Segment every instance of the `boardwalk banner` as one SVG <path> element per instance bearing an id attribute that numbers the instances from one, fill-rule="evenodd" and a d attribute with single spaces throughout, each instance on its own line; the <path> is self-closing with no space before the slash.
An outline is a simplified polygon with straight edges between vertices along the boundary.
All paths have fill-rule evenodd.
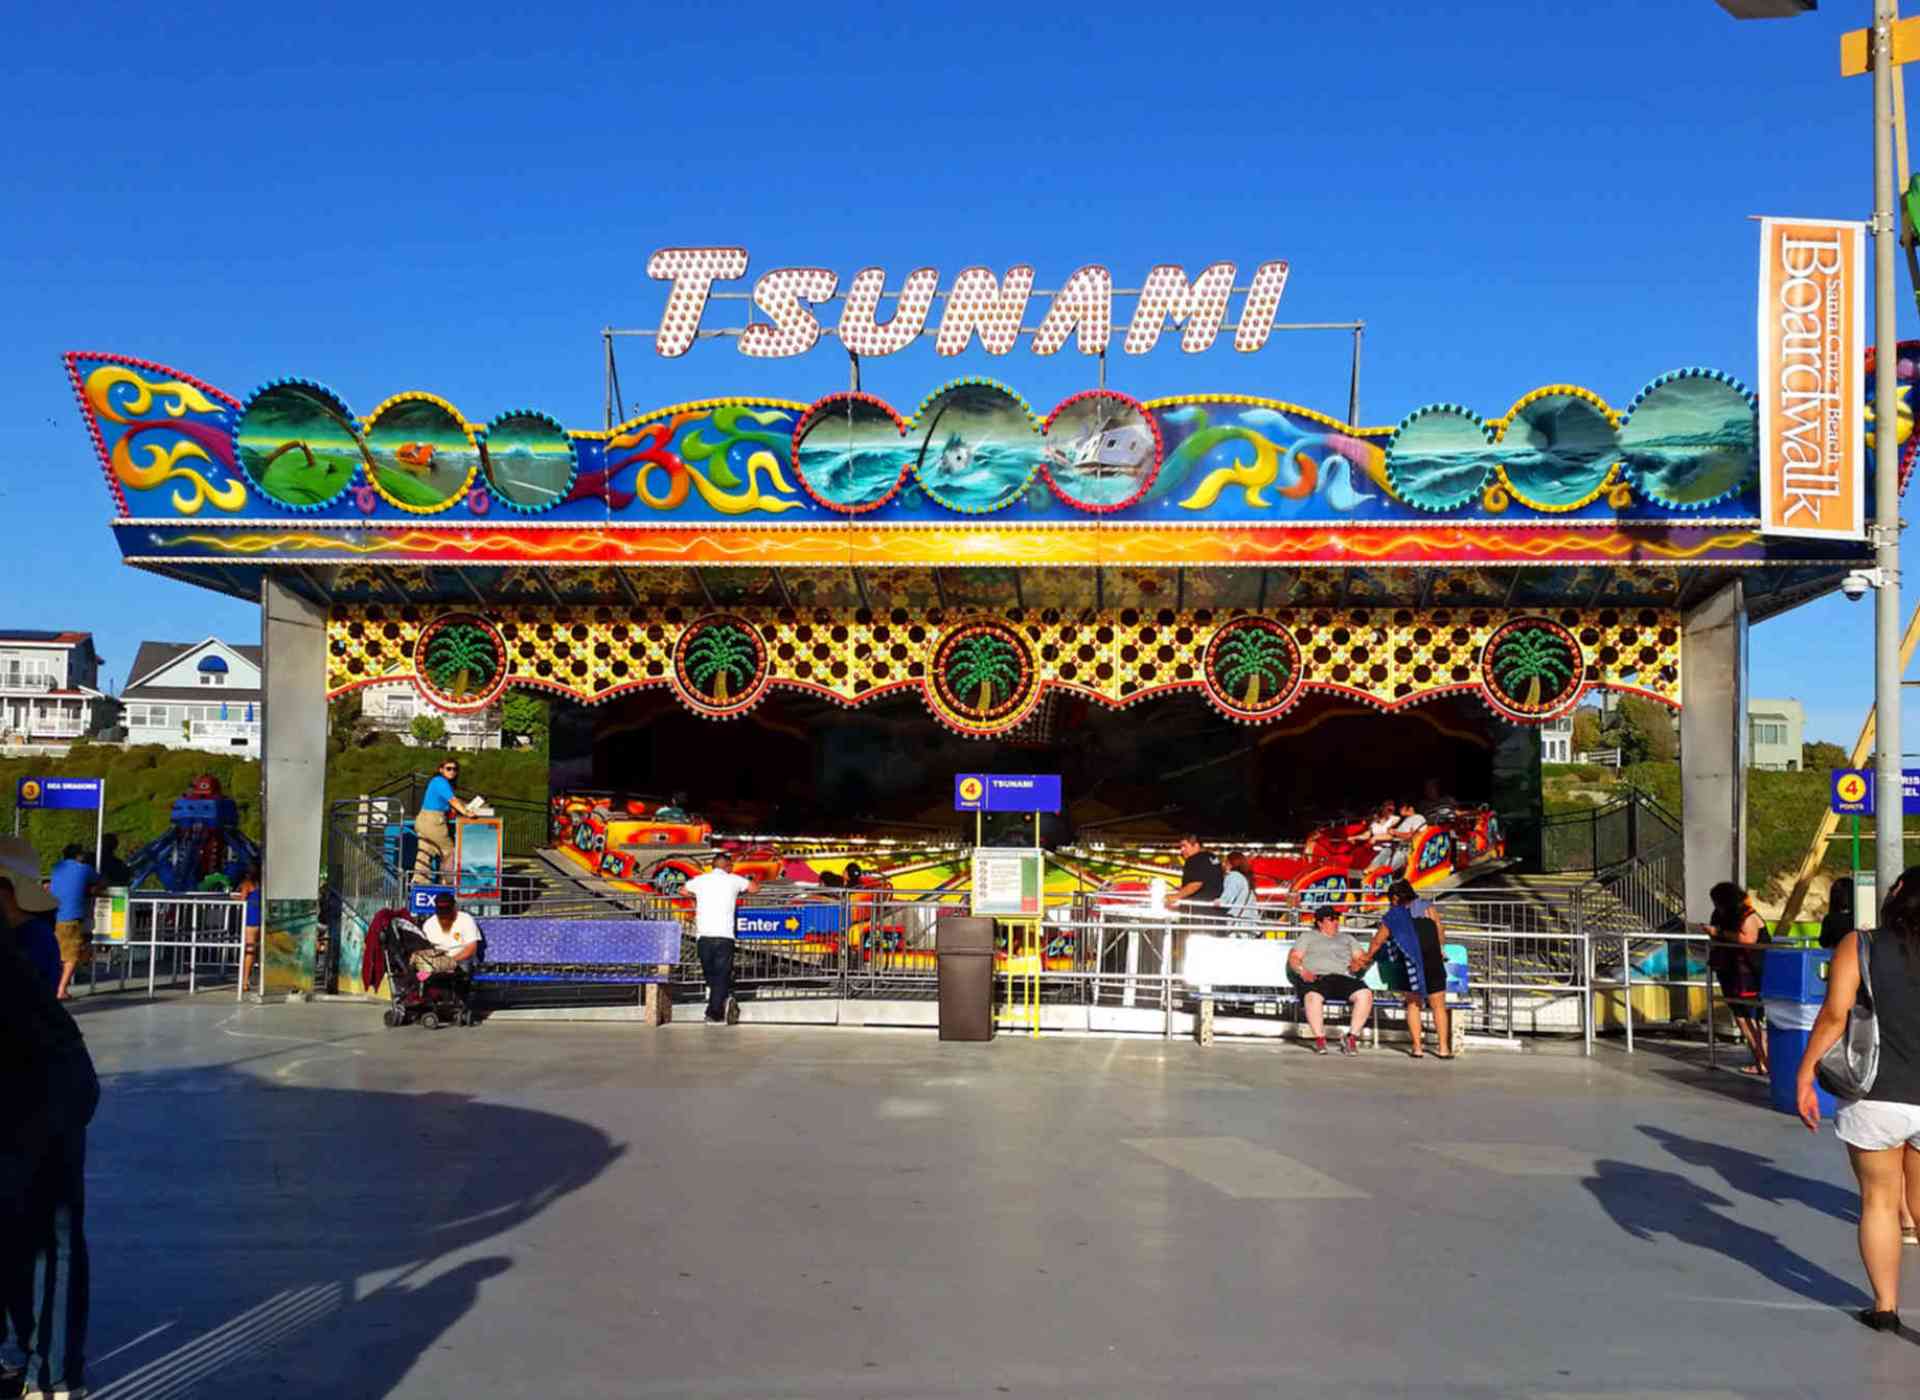
<path id="1" fill-rule="evenodd" d="M 1761 219 L 1761 269 L 1758 304 L 1761 515 L 1765 534 L 1837 540 L 1857 540 L 1864 534 L 1865 436 L 1863 385 L 1866 261 L 1862 222 L 1809 220 Z"/>

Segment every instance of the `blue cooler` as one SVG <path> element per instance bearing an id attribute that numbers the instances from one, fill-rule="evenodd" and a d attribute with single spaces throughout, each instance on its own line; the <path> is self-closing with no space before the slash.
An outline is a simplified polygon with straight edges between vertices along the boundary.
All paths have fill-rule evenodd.
<path id="1" fill-rule="evenodd" d="M 1797 1072 L 1810 1038 L 1811 1029 L 1825 998 L 1831 950 L 1820 948 L 1803 948 L 1777 944 L 1764 946 L 1761 993 L 1767 1018 L 1768 1054 L 1770 1062 L 1770 1101 L 1781 1112 L 1797 1115 Z M 1830 1119 L 1837 1110 L 1837 1101 L 1816 1083 L 1816 1093 L 1822 1117 Z"/>

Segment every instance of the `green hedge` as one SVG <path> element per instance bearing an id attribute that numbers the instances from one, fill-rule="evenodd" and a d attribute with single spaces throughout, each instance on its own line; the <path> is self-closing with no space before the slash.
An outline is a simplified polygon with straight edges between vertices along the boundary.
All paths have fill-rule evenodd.
<path id="1" fill-rule="evenodd" d="M 105 830 L 121 835 L 121 856 L 126 859 L 168 827 L 171 805 L 200 774 L 212 774 L 240 805 L 242 829 L 257 842 L 260 838 L 260 764 L 255 760 L 151 745 L 128 747 L 76 744 L 65 758 L 0 758 L 0 777 L 9 803 L 21 777 L 103 777 L 107 781 Z M 407 773 L 431 774 L 447 754 L 390 743 L 329 753 L 326 790 L 329 801 L 361 794 Z M 547 795 L 547 755 L 533 750 L 490 750 L 453 753 L 462 766 L 461 792 L 545 802 Z M 37 811 L 21 814 L 22 831 L 30 836 L 44 866 L 50 866 L 66 843 L 94 846 L 94 813 Z"/>

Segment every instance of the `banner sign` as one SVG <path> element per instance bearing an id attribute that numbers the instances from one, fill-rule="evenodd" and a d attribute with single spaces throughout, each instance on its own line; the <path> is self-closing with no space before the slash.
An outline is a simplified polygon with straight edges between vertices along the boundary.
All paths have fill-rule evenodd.
<path id="1" fill-rule="evenodd" d="M 1811 221 L 1761 219 L 1761 266 L 1758 304 L 1760 461 L 1762 530 L 1764 534 L 1854 541 L 1864 536 L 1865 452 L 1863 385 L 1866 274 L 1864 224 L 1856 221 Z"/>
<path id="2" fill-rule="evenodd" d="M 97 810 L 101 805 L 104 780 L 97 778 L 23 778 L 18 781 L 16 793 L 16 808 L 32 810 Z"/>
<path id="3" fill-rule="evenodd" d="M 1060 775 L 1026 775 L 960 774 L 955 777 L 955 811 L 1010 812 L 1059 812 L 1062 808 L 1062 781 Z"/>
<path id="4" fill-rule="evenodd" d="M 1872 816 L 1875 811 L 1875 775 L 1871 769 L 1835 769 L 1830 773 L 1830 810 L 1837 815 Z M 1904 769 L 1902 773 L 1903 804 L 1904 816 L 1920 815 L 1920 769 Z"/>
<path id="5" fill-rule="evenodd" d="M 1082 355 L 1105 356 L 1113 333 L 1113 297 L 1131 294 L 1136 302 L 1122 348 L 1130 356 L 1152 351 L 1169 320 L 1182 324 L 1181 349 L 1192 354 L 1210 349 L 1225 324 L 1230 296 L 1243 294 L 1233 346 L 1242 353 L 1260 350 L 1270 337 L 1290 267 L 1284 260 L 1261 263 L 1246 286 L 1236 286 L 1236 264 L 1223 261 L 1209 265 L 1190 281 L 1180 264 L 1156 264 L 1136 290 L 1116 292 L 1110 269 L 1096 264 L 1079 268 L 1054 292 L 1044 317 L 1031 329 L 1024 324 L 1036 277 L 1033 265 L 1015 264 L 1002 275 L 980 265 L 960 270 L 945 293 L 938 292 L 939 274 L 935 268 L 918 268 L 893 292 L 885 289 L 886 269 L 865 267 L 842 290 L 837 273 L 825 268 L 779 268 L 764 273 L 754 284 L 751 301 L 764 317 L 736 330 L 708 330 L 706 335 L 736 335 L 740 353 L 761 359 L 804 355 L 825 334 L 837 335 L 849 353 L 862 357 L 888 356 L 932 334 L 938 355 L 953 356 L 967 351 L 976 334 L 987 353 L 1004 356 L 1026 332 L 1035 355 L 1052 355 L 1071 337 Z M 661 248 L 648 259 L 648 277 L 672 283 L 665 311 L 654 337 L 658 355 L 682 356 L 701 333 L 702 316 L 715 284 L 744 279 L 750 259 L 741 247 Z M 836 300 L 843 302 L 837 328 L 826 329 L 812 306 Z M 895 313 L 882 325 L 875 318 L 881 296 L 894 297 Z M 937 331 L 925 327 L 936 296 L 945 300 Z"/>
<path id="6" fill-rule="evenodd" d="M 735 938 L 745 941 L 793 942 L 816 936 L 838 935 L 841 925 L 841 907 L 835 902 L 783 907 L 736 907 Z"/>
<path id="7" fill-rule="evenodd" d="M 1038 919 L 1042 914 L 1043 854 L 1036 849 L 979 847 L 974 850 L 972 862 L 971 913 L 975 916 Z"/>
<path id="8" fill-rule="evenodd" d="M 458 897 L 454 886 L 417 884 L 410 887 L 408 894 L 408 912 L 417 923 L 432 915 L 437 897 L 443 894 Z"/>

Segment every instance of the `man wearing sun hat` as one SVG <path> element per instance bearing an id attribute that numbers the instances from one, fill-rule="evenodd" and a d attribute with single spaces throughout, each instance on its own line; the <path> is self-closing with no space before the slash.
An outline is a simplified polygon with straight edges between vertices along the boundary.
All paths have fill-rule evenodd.
<path id="1" fill-rule="evenodd" d="M 79 1028 L 19 946 L 17 931 L 58 904 L 40 881 L 37 857 L 29 841 L 0 837 L 0 920 L 12 936 L 0 938 L 0 1313 L 29 1354 L 25 1378 L 0 1368 L 0 1387 L 23 1382 L 30 1395 L 61 1397 L 82 1394 L 89 1294 L 88 1257 L 84 1231 L 84 1172 L 87 1129 L 99 1100 L 98 1080 Z"/>

